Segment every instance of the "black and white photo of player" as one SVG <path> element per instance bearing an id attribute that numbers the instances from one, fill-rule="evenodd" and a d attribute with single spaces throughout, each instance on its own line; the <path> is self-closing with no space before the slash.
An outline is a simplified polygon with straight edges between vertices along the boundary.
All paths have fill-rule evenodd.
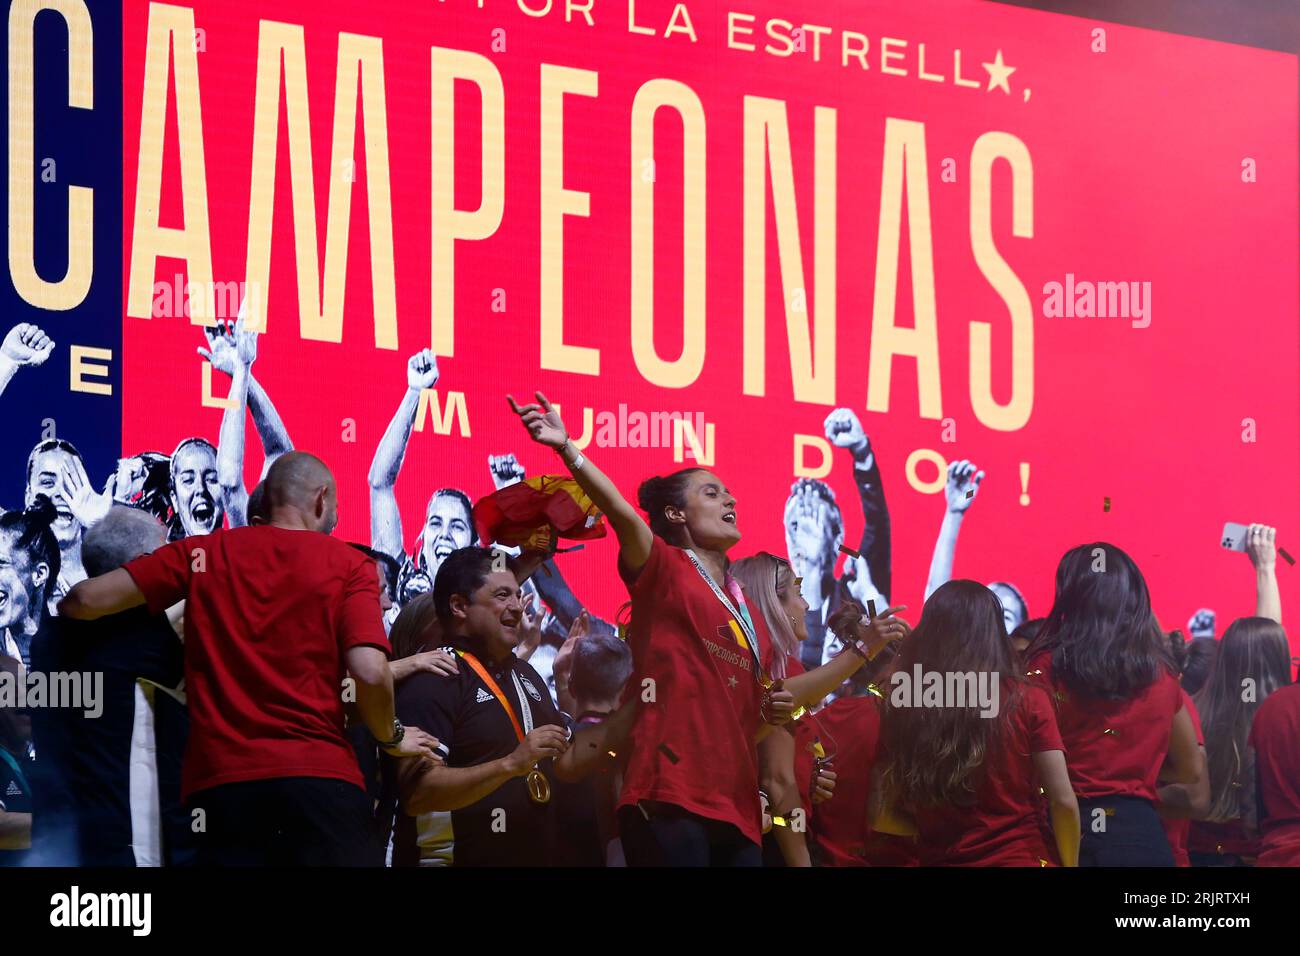
<path id="1" fill-rule="evenodd" d="M 37 326 L 27 323 L 20 323 L 9 330 L 0 346 L 0 394 L 2 394 L 9 383 L 20 368 L 40 366 L 48 359 L 56 344 Z"/>
<path id="2" fill-rule="evenodd" d="M 847 449 L 853 458 L 853 473 L 863 513 L 863 530 L 857 557 L 847 556 L 844 575 L 837 580 L 835 573 L 840 548 L 844 541 L 844 519 L 831 487 L 819 479 L 801 478 L 794 483 L 783 513 L 787 555 L 797 577 L 802 578 L 801 593 L 808 604 L 807 637 L 800 649 L 800 660 L 808 670 L 820 666 L 838 653 L 842 646 L 826 625 L 847 595 L 865 607 L 870 599 L 882 610 L 887 604 L 891 585 L 890 522 L 879 469 L 873 449 L 857 415 L 848 408 L 832 410 L 824 422 L 826 437 L 835 446 Z"/>
<path id="3" fill-rule="evenodd" d="M 0 650 L 22 663 L 24 668 L 29 668 L 31 641 L 53 609 L 54 587 L 60 573 L 60 549 L 51 528 L 58 515 L 53 502 L 46 495 L 39 495 L 28 510 L 8 512 L 0 516 L 0 637 L 3 641 Z"/>
<path id="4" fill-rule="evenodd" d="M 209 345 L 196 350 L 216 370 L 230 377 L 231 383 L 227 405 L 223 413 L 218 447 L 215 451 L 215 477 L 221 503 L 232 528 L 248 525 L 248 492 L 244 480 L 246 419 L 250 414 L 263 448 L 264 461 L 261 473 L 263 478 L 279 456 L 294 449 L 287 429 L 265 390 L 251 372 L 257 356 L 258 333 L 245 328 L 246 299 L 233 326 L 226 322 L 204 330 Z M 173 489 L 183 495 L 192 489 L 184 472 L 190 461 L 181 462 L 182 474 L 177 478 L 177 460 L 173 454 Z M 200 505 L 206 504 L 202 499 L 190 496 L 189 500 Z M 202 525 L 191 513 L 190 518 L 198 527 Z M 219 519 L 207 531 L 222 525 Z M 186 534 L 208 532 L 187 530 Z M 202 487 L 209 488 L 206 476 Z"/>
<path id="5" fill-rule="evenodd" d="M 170 458 L 166 455 L 152 450 L 119 460 L 105 487 L 105 492 L 114 502 L 131 506 L 150 513 L 166 527 L 170 526 L 173 516 L 171 501 Z"/>
<path id="6" fill-rule="evenodd" d="M 925 592 L 926 600 L 938 588 L 951 579 L 958 537 L 965 514 L 977 497 L 985 473 L 967 459 L 949 463 L 944 492 L 945 512 L 935 546 Z M 1029 619 L 1027 604 L 1019 589 L 1008 582 L 996 581 L 987 585 L 1001 603 L 1007 633 L 1011 634 Z"/>
<path id="7" fill-rule="evenodd" d="M 58 574 L 49 598 L 52 605 L 77 583 L 86 577 L 81 560 L 81 544 L 85 532 L 106 514 L 112 502 L 109 496 L 95 492 L 86 473 L 81 455 L 71 443 L 63 439 L 52 438 L 43 440 L 36 445 L 28 458 L 24 506 L 29 509 L 34 508 L 38 495 L 49 498 L 57 513 L 51 528 L 60 550 L 60 565 Z"/>
<path id="8" fill-rule="evenodd" d="M 439 376 L 437 362 L 431 350 L 426 349 L 410 357 L 407 364 L 407 387 L 397 410 L 379 442 L 369 473 L 371 520 L 371 547 L 401 561 L 396 604 L 390 612 L 393 617 L 415 595 L 432 589 L 432 582 L 442 561 L 454 550 L 470 546 L 476 540 L 470 498 L 461 489 L 446 487 L 434 491 L 428 501 L 421 531 L 409 554 L 404 546 L 402 524 L 394 489 L 412 432 L 422 391 L 435 387 Z"/>
<path id="9" fill-rule="evenodd" d="M 224 497 L 218 476 L 218 451 L 210 442 L 200 436 L 183 439 L 172 454 L 170 468 L 170 495 L 174 518 L 170 536 L 171 540 L 210 533 L 223 525 L 225 513 Z"/>

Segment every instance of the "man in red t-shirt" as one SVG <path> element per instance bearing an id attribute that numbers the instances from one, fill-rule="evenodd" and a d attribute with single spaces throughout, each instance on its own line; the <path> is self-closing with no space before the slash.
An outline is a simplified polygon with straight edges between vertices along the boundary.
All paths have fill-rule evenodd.
<path id="1" fill-rule="evenodd" d="M 414 728 L 404 729 L 395 718 L 388 643 L 381 624 L 377 580 L 372 562 L 345 544 L 328 537 L 336 522 L 336 489 L 328 468 L 313 455 L 295 451 L 278 458 L 265 479 L 266 524 L 188 537 L 74 587 L 58 608 L 61 616 L 90 620 L 146 604 L 152 614 L 185 600 L 185 675 L 192 724 L 182 769 L 182 797 L 187 798 L 200 840 L 200 862 L 221 865 L 378 865 L 382 859 L 357 763 L 344 735 L 344 675 L 351 674 L 360 716 L 390 755 L 436 757 L 437 740 Z"/>

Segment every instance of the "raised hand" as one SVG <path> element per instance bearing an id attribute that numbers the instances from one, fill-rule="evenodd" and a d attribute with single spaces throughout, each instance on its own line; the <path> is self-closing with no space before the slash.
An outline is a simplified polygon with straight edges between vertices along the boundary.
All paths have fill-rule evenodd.
<path id="1" fill-rule="evenodd" d="M 567 686 L 571 674 L 577 643 L 590 632 L 590 620 L 588 612 L 584 609 L 573 621 L 565 641 L 557 652 L 552 664 L 552 669 L 558 687 Z"/>
<path id="2" fill-rule="evenodd" d="M 10 330 L 0 345 L 0 358 L 8 360 L 18 366 L 39 366 L 47 360 L 53 349 L 55 344 L 39 327 L 28 323 L 20 323 Z"/>
<path id="3" fill-rule="evenodd" d="M 522 660 L 528 660 L 540 644 L 542 631 L 541 626 L 542 614 L 532 612 L 536 601 L 536 594 L 529 594 L 525 600 L 518 629 L 520 640 L 515 649 L 516 656 Z"/>
<path id="4" fill-rule="evenodd" d="M 509 453 L 501 456 L 489 456 L 489 468 L 496 491 L 500 490 L 524 479 L 526 472 L 513 453 Z"/>
<path id="5" fill-rule="evenodd" d="M 795 499 L 792 507 L 793 515 L 815 527 L 825 530 L 831 528 L 831 512 L 829 504 L 811 481 L 801 480 L 795 491 Z"/>
<path id="6" fill-rule="evenodd" d="M 257 333 L 244 328 L 243 311 L 232 327 L 228 322 L 221 322 L 216 326 L 203 328 L 208 344 L 208 348 L 199 347 L 196 351 L 218 371 L 233 377 L 236 366 L 241 365 L 246 369 L 250 368 L 257 355 Z"/>
<path id="7" fill-rule="evenodd" d="M 93 527 L 107 515 L 113 504 L 112 496 L 107 493 L 97 493 L 91 484 L 80 461 L 74 458 L 68 468 L 62 470 L 60 478 L 60 494 L 66 502 L 75 519 L 85 528 Z"/>
<path id="8" fill-rule="evenodd" d="M 245 328 L 245 310 L 242 306 L 233 328 L 232 337 L 237 360 L 247 368 L 251 367 L 257 356 L 257 345 L 259 333 Z"/>
<path id="9" fill-rule="evenodd" d="M 855 412 L 848 408 L 837 408 L 828 415 L 824 423 L 826 438 L 834 445 L 851 449 L 857 457 L 864 457 L 870 450 L 869 440 Z"/>
<path id="10" fill-rule="evenodd" d="M 949 465 L 945 491 L 946 507 L 949 512 L 958 513 L 964 512 L 976 497 L 985 473 L 968 460 L 955 461 Z"/>
<path id="11" fill-rule="evenodd" d="M 1276 558 L 1276 528 L 1257 523 L 1252 523 L 1247 530 L 1245 545 L 1245 551 L 1254 566 L 1258 569 L 1268 569 L 1275 566 Z"/>
<path id="12" fill-rule="evenodd" d="M 408 360 L 407 375 L 408 388 L 420 391 L 433 388 L 438 381 L 439 373 L 436 358 L 430 349 L 425 349 L 414 355 Z"/>
<path id="13" fill-rule="evenodd" d="M 519 406 L 511 395 L 507 397 L 513 411 L 518 415 L 534 441 L 552 448 L 559 448 L 569 441 L 569 436 L 558 412 L 555 411 L 542 392 L 538 391 L 534 394 L 538 403 Z"/>

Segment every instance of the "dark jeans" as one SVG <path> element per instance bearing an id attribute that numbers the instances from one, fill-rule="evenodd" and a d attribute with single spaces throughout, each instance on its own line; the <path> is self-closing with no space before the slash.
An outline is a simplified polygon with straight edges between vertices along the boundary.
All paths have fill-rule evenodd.
<path id="1" fill-rule="evenodd" d="M 359 787 L 341 780 L 325 778 L 286 777 L 227 784 L 193 793 L 188 800 L 192 820 L 203 819 L 204 829 L 197 834 L 199 866 L 383 866 L 383 850 L 376 837 L 369 797 Z M 195 817 L 192 810 L 203 809 L 202 817 Z"/>
<path id="2" fill-rule="evenodd" d="M 640 805 L 624 807 L 619 810 L 620 835 L 628 867 L 757 867 L 762 865 L 761 848 L 747 838 L 733 825 L 699 816 L 672 804 L 643 800 Z"/>
<path id="3" fill-rule="evenodd" d="M 1172 851 L 1156 810 L 1151 802 L 1138 797 L 1112 796 L 1092 799 L 1079 799 L 1082 829 L 1079 863 L 1080 867 L 1139 867 L 1174 866 Z M 1105 829 L 1094 833 L 1094 820 L 1102 819 L 1094 810 L 1104 811 Z"/>

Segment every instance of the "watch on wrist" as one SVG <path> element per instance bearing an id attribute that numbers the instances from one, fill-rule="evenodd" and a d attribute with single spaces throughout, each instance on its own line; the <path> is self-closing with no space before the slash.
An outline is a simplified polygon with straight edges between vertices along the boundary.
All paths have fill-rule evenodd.
<path id="1" fill-rule="evenodd" d="M 394 717 L 393 726 L 393 736 L 389 741 L 381 742 L 378 744 L 381 749 L 391 749 L 397 747 L 401 742 L 405 735 L 405 729 L 400 720 Z"/>

